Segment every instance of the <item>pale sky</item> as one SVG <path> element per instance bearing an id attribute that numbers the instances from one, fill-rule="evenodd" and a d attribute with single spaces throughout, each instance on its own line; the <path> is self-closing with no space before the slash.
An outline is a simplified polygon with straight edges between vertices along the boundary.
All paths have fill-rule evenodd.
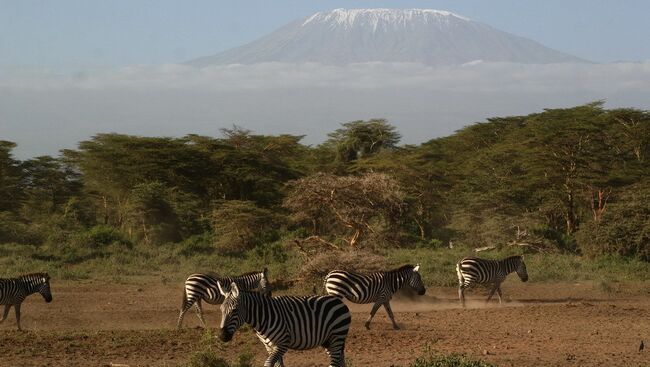
<path id="1" fill-rule="evenodd" d="M 149 136 L 181 136 L 192 133 L 219 137 L 219 129 L 235 124 L 262 134 L 304 134 L 306 144 L 319 144 L 342 123 L 359 119 L 386 118 L 403 134 L 403 143 L 418 143 L 449 134 L 462 127 L 495 116 L 523 115 L 549 108 L 568 107 L 604 99 L 607 107 L 632 107 L 650 110 L 650 21 L 650 0 L 564 0 L 526 1 L 521 0 L 371 1 L 299 0 L 214 1 L 210 0 L 39 0 L 0 0 L 0 139 L 19 143 L 14 155 L 23 160 L 38 155 L 57 155 L 60 149 L 76 147 L 79 142 L 99 133 L 113 132 Z M 174 64 L 215 53 L 252 41 L 293 20 L 336 8 L 430 8 L 450 11 L 597 63 L 548 65 L 486 64 L 437 68 L 421 65 L 375 63 L 344 66 L 269 64 L 241 66 L 219 66 L 203 69 Z"/>
<path id="2" fill-rule="evenodd" d="M 596 62 L 637 61 L 650 59 L 650 21 L 650 0 L 555 0 L 533 1 L 511 0 L 457 0 L 425 1 L 409 0 L 387 1 L 293 0 L 216 1 L 212 0 L 115 0 L 111 1 L 89 0 L 0 0 L 0 65 L 30 65 L 62 68 L 75 70 L 98 66 L 122 66 L 134 64 L 176 63 L 211 54 L 254 40 L 295 19 L 305 17 L 315 12 L 337 8 L 430 8 L 451 11 L 488 24 L 499 29 L 535 40 L 547 46 Z"/>

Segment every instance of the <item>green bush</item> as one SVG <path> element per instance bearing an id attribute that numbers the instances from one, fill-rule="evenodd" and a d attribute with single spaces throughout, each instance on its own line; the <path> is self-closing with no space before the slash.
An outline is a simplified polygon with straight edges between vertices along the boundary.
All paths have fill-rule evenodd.
<path id="1" fill-rule="evenodd" d="M 426 249 L 426 248 L 433 249 L 441 248 L 445 245 L 443 241 L 439 239 L 435 238 L 434 238 L 427 242 L 421 241 L 417 242 L 416 247 Z"/>
<path id="2" fill-rule="evenodd" d="M 186 257 L 190 257 L 196 255 L 209 255 L 215 252 L 216 248 L 214 244 L 214 237 L 211 233 L 207 232 L 199 235 L 195 235 L 188 238 L 178 244 L 177 249 L 177 254 Z"/>
<path id="3" fill-rule="evenodd" d="M 261 259 L 265 263 L 283 263 L 287 261 L 289 256 L 285 247 L 281 242 L 273 242 L 259 245 L 254 248 L 254 252 L 255 256 Z"/>
<path id="4" fill-rule="evenodd" d="M 277 229 L 281 223 L 281 218 L 270 210 L 258 207 L 253 201 L 230 200 L 218 202 L 218 207 L 212 212 L 213 226 L 217 246 L 223 251 L 233 254 L 238 254 L 251 249 L 260 244 L 266 242 L 270 242 L 278 239 Z"/>
<path id="5" fill-rule="evenodd" d="M 44 236 L 39 230 L 37 226 L 29 225 L 19 221 L 14 215 L 8 212 L 0 212 L 0 243 L 9 243 L 11 242 L 23 244 L 29 244 L 34 245 L 42 243 Z"/>
<path id="6" fill-rule="evenodd" d="M 650 182 L 645 184 L 635 185 L 622 194 L 619 201 L 608 206 L 604 214 L 599 222 L 591 221 L 583 225 L 576 234 L 577 243 L 582 253 L 590 257 L 613 254 L 623 256 L 635 257 L 646 261 L 650 260 L 650 204 Z"/>
<path id="7" fill-rule="evenodd" d="M 72 236 L 70 243 L 73 247 L 97 249 L 104 248 L 110 245 L 115 244 L 124 246 L 128 248 L 132 248 L 132 243 L 118 230 L 110 226 L 102 225 L 97 225 L 85 231 L 79 232 Z"/>
<path id="8" fill-rule="evenodd" d="M 230 365 L 227 361 L 223 359 L 218 357 L 214 351 L 210 350 L 205 350 L 194 353 L 187 364 L 185 364 L 185 367 L 230 367 Z"/>
<path id="9" fill-rule="evenodd" d="M 494 365 L 480 360 L 476 360 L 461 354 L 456 354 L 444 355 L 432 353 L 431 355 L 425 357 L 421 357 L 415 360 L 409 367 L 494 367 Z"/>
<path id="10" fill-rule="evenodd" d="M 223 358 L 222 358 L 217 355 L 225 349 L 224 345 L 219 341 L 215 337 L 209 329 L 204 332 L 204 333 L 198 343 L 200 348 L 190 357 L 190 360 L 182 367 L 252 367 L 252 363 L 254 359 L 254 355 L 249 352 L 240 353 L 237 363 L 232 364 Z"/>

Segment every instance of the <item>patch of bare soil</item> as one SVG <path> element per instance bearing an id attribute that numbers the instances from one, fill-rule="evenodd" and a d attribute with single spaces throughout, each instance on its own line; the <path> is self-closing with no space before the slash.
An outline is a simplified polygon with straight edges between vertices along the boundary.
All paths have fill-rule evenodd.
<path id="1" fill-rule="evenodd" d="M 356 366 L 406 366 L 427 349 L 448 353 L 454 352 L 465 353 L 500 366 L 635 366 L 650 365 L 650 350 L 639 352 L 640 340 L 650 343 L 650 291 L 647 283 L 619 287 L 606 293 L 594 284 L 524 284 L 509 280 L 504 286 L 505 302 L 500 307 L 496 301 L 488 306 L 484 305 L 485 289 L 468 290 L 468 309 L 459 308 L 456 290 L 451 288 L 429 289 L 426 296 L 416 298 L 398 297 L 391 303 L 401 330 L 393 330 L 383 308 L 378 312 L 369 330 L 364 330 L 363 323 L 368 316 L 371 305 L 350 305 L 353 315 L 353 323 L 346 346 L 346 356 Z M 181 285 L 165 285 L 158 283 L 142 285 L 112 285 L 90 282 L 53 284 L 54 301 L 48 305 L 37 295 L 31 296 L 22 306 L 23 333 L 16 331 L 13 309 L 8 319 L 0 325 L 0 366 L 108 366 L 112 363 L 132 366 L 177 366 L 186 362 L 194 351 L 198 350 L 202 332 L 193 311 L 186 313 L 184 330 L 174 330 L 181 300 Z M 241 352 L 251 352 L 256 356 L 255 364 L 262 365 L 266 355 L 264 348 L 251 331 L 238 332 L 223 354 L 226 359 L 235 360 Z M 322 366 L 327 364 L 327 356 L 322 348 L 303 352 L 289 351 L 284 359 L 287 366 Z M 218 327 L 219 307 L 206 305 L 204 309 L 210 326 Z"/>

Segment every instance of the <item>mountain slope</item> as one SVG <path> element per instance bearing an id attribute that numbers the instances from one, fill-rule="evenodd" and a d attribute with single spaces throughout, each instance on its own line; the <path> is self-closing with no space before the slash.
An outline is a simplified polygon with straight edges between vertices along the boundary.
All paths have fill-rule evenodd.
<path id="1" fill-rule="evenodd" d="M 507 33 L 450 12 L 426 9 L 336 9 L 330 12 L 320 12 L 306 18 L 292 22 L 277 30 L 251 43 L 211 56 L 196 59 L 187 63 L 198 66 L 239 63 L 250 64 L 265 62 L 315 62 L 337 65 L 362 62 L 415 62 L 432 65 L 448 65 L 461 64 L 478 60 L 529 63 L 584 62 L 577 57 L 548 48 L 534 41 Z"/>

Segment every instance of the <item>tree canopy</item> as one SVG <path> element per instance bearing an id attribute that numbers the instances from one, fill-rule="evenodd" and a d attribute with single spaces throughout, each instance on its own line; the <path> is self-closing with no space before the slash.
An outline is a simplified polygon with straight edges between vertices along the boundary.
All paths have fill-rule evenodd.
<path id="1" fill-rule="evenodd" d="M 436 138 L 419 145 L 399 145 L 401 137 L 394 126 L 384 119 L 359 120 L 341 124 L 322 145 L 312 146 L 301 144 L 302 135 L 259 135 L 237 126 L 222 130 L 219 137 L 192 135 L 179 138 L 100 134 L 80 143 L 77 149 L 64 151 L 60 157 L 37 157 L 23 161 L 13 158 L 14 143 L 0 140 L 0 238 L 21 242 L 63 241 L 75 231 L 100 224 L 118 231 L 131 240 L 152 245 L 165 242 L 177 242 L 196 235 L 210 234 L 223 249 L 228 242 L 243 248 L 262 245 L 268 238 L 296 232 L 304 237 L 317 236 L 329 244 L 342 241 L 354 246 L 405 246 L 420 243 L 462 242 L 474 246 L 510 243 L 524 233 L 540 248 L 591 254 L 614 253 L 647 258 L 648 242 L 643 200 L 650 175 L 650 112 L 631 108 L 606 109 L 601 101 L 570 108 L 550 109 L 524 116 L 495 117 L 466 127 L 449 136 Z M 30 236 L 17 237 L 19 224 Z"/>

